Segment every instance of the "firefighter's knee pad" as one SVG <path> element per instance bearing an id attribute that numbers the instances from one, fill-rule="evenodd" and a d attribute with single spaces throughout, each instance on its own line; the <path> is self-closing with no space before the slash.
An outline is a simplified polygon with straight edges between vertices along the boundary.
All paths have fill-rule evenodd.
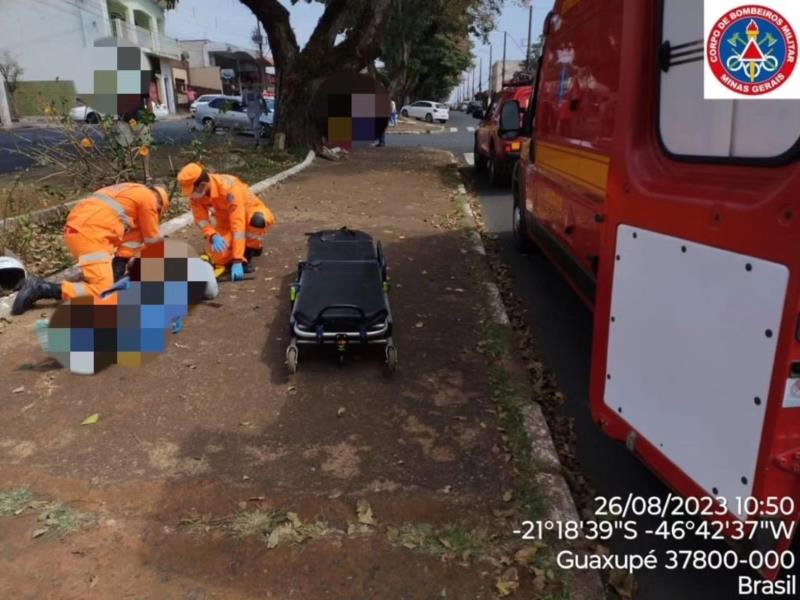
<path id="1" fill-rule="evenodd" d="M 259 228 L 266 228 L 266 221 L 264 216 L 261 212 L 257 212 L 252 215 L 249 223 L 252 227 Z"/>

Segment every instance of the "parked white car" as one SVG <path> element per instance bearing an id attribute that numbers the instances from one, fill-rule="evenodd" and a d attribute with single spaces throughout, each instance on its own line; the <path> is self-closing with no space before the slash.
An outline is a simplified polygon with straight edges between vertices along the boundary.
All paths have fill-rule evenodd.
<path id="1" fill-rule="evenodd" d="M 197 107 L 201 105 L 207 105 L 211 101 L 216 98 L 222 98 L 227 97 L 223 94 L 205 94 L 198 97 L 195 101 L 191 103 L 189 109 L 191 114 L 193 115 L 197 112 Z M 240 99 L 240 97 L 231 97 L 236 99 Z"/>
<path id="2" fill-rule="evenodd" d="M 405 117 L 410 117 L 418 119 L 423 119 L 430 123 L 437 121 L 441 123 L 446 123 L 449 119 L 449 109 L 447 105 L 431 101 L 418 101 L 411 104 L 403 106 L 401 110 L 401 115 Z"/>
<path id="3" fill-rule="evenodd" d="M 199 104 L 194 116 L 196 125 L 208 131 L 213 131 L 219 128 L 237 130 L 245 132 L 251 132 L 250 121 L 245 108 L 241 102 L 240 97 L 232 96 L 220 96 L 207 103 Z M 274 120 L 274 110 L 269 110 L 269 103 L 267 103 L 269 112 L 262 113 L 259 120 L 260 124 L 260 134 L 263 138 L 269 134 Z"/>
<path id="4" fill-rule="evenodd" d="M 102 118 L 107 115 L 98 111 L 86 104 L 78 97 L 78 105 L 69 110 L 69 115 L 72 120 L 94 124 L 99 123 Z M 159 103 L 153 110 L 156 120 L 165 118 L 169 115 L 169 111 L 166 105 Z"/>

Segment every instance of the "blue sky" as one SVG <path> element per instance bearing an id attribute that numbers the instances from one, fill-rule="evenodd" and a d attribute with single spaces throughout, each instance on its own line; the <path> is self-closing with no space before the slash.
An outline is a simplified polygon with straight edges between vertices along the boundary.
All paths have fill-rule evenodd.
<path id="1" fill-rule="evenodd" d="M 250 36 L 256 23 L 255 16 L 238 0 L 181 0 L 176 10 L 167 12 L 166 27 L 167 34 L 178 39 L 208 39 L 251 47 Z M 494 47 L 493 61 L 502 59 L 503 31 L 508 31 L 507 58 L 511 60 L 524 58 L 528 29 L 528 8 L 520 5 L 516 0 L 506 0 L 505 7 L 498 23 L 497 30 L 491 34 L 490 40 Z M 301 47 L 306 43 L 323 11 L 323 5 L 317 2 L 308 3 L 301 1 L 292 6 L 288 0 L 284 0 L 283 4 L 290 8 L 292 24 Z M 552 7 L 554 0 L 533 0 L 533 40 L 541 33 L 545 16 Z M 489 47 L 474 39 L 477 75 L 478 57 L 483 57 L 483 87 L 487 88 L 488 80 Z"/>

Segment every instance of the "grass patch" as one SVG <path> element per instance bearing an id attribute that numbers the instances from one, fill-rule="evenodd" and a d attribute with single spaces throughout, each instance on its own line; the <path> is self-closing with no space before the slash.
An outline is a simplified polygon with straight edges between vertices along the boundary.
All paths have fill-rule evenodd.
<path id="1" fill-rule="evenodd" d="M 489 381 L 493 398 L 501 406 L 500 419 L 507 436 L 514 463 L 520 474 L 516 495 L 526 519 L 535 520 L 544 516 L 546 507 L 544 498 L 540 492 L 535 481 L 536 471 L 536 463 L 532 455 L 531 442 L 524 424 L 522 409 L 523 396 L 517 384 L 504 366 L 498 363 L 489 366 Z"/>
<path id="2" fill-rule="evenodd" d="M 494 359 L 499 359 L 504 355 L 507 345 L 506 339 L 507 335 L 506 329 L 501 325 L 491 320 L 485 319 L 483 325 L 481 338 L 478 344 L 478 351 Z"/>
<path id="3" fill-rule="evenodd" d="M 43 535 L 59 537 L 65 537 L 79 530 L 85 525 L 95 521 L 95 517 L 91 515 L 77 511 L 65 505 L 64 504 L 50 504 L 46 510 L 39 516 L 39 520 L 42 524 L 42 529 L 37 531 L 43 533 Z"/>
<path id="4" fill-rule="evenodd" d="M 227 526 L 228 531 L 233 535 L 240 538 L 254 536 L 265 542 L 270 549 L 287 544 L 298 544 L 306 541 L 342 533 L 320 520 L 304 523 L 296 513 L 274 509 L 243 512 L 235 515 Z"/>
<path id="5" fill-rule="evenodd" d="M 387 538 L 391 544 L 422 552 L 433 556 L 440 557 L 447 555 L 454 555 L 465 561 L 473 557 L 479 558 L 493 549 L 491 537 L 486 529 L 474 529 L 458 524 L 450 524 L 440 527 L 425 523 L 407 523 L 397 527 L 388 527 L 387 532 Z"/>
<path id="6" fill-rule="evenodd" d="M 0 516 L 7 516 L 19 514 L 26 509 L 33 498 L 33 494 L 27 489 L 21 488 L 0 491 Z"/>

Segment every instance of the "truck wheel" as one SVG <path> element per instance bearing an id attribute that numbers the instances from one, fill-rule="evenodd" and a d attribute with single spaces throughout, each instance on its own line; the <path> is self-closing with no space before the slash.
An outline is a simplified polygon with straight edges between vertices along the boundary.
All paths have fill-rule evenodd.
<path id="1" fill-rule="evenodd" d="M 408 118 L 409 114 L 407 110 L 402 110 L 401 112 L 401 116 Z"/>
<path id="2" fill-rule="evenodd" d="M 473 151 L 474 157 L 474 168 L 476 172 L 482 172 L 486 170 L 487 164 L 487 159 L 480 153 L 477 139 L 477 135 L 474 142 L 474 147 Z"/>
<path id="3" fill-rule="evenodd" d="M 492 186 L 499 187 L 505 182 L 505 168 L 503 162 L 497 159 L 493 148 L 488 162 L 489 172 L 489 178 Z"/>
<path id="4" fill-rule="evenodd" d="M 212 133 L 216 131 L 216 126 L 213 119 L 209 117 L 207 117 L 202 120 L 203 129 L 208 132 Z"/>
<path id="5" fill-rule="evenodd" d="M 431 113 L 427 113 L 429 114 L 426 114 L 425 119 L 426 122 L 431 123 L 433 122 L 433 117 Z"/>
<path id="6" fill-rule="evenodd" d="M 512 230 L 514 247 L 520 252 L 527 252 L 531 250 L 532 246 L 525 223 L 524 217 L 524 213 L 519 201 L 515 200 L 513 204 L 512 223 L 513 223 Z"/>
<path id="7" fill-rule="evenodd" d="M 99 117 L 97 113 L 91 112 L 86 117 L 86 122 L 89 124 L 98 124 L 100 121 Z"/>
<path id="8" fill-rule="evenodd" d="M 528 252 L 534 248 L 528 233 L 525 220 L 525 201 L 519 180 L 519 163 L 515 166 L 512 178 L 512 192 L 513 198 L 512 221 L 512 228 L 513 244 L 516 250 L 523 253 Z"/>

